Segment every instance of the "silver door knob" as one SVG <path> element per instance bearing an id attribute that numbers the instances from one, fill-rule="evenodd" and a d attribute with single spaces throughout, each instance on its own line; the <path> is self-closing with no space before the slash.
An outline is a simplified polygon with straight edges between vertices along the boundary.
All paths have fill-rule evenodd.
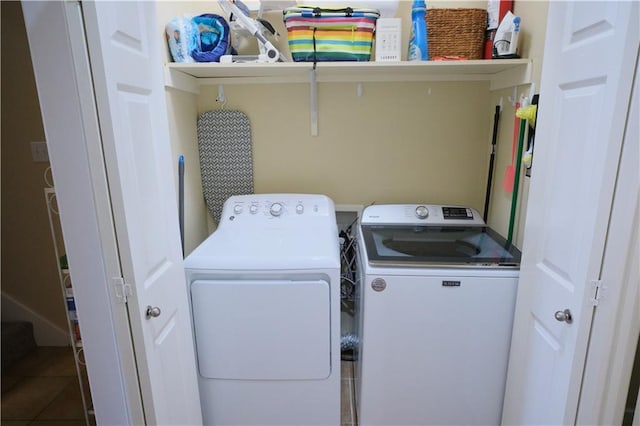
<path id="1" fill-rule="evenodd" d="M 158 307 L 153 307 L 149 305 L 148 305 L 146 309 L 146 319 L 154 318 L 160 316 L 161 312 L 160 308 Z"/>
<path id="2" fill-rule="evenodd" d="M 572 315 L 569 309 L 565 309 L 564 311 L 559 311 L 555 312 L 555 318 L 557 321 L 564 322 L 571 324 L 572 322 Z"/>

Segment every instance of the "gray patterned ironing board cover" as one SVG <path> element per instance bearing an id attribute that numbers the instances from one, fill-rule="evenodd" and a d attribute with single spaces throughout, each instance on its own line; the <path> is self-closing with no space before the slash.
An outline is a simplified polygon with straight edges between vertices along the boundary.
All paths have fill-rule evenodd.
<path id="1" fill-rule="evenodd" d="M 249 119 L 246 114 L 240 111 L 224 110 L 216 110 L 202 113 L 198 118 L 197 128 L 199 155 L 204 197 L 209 211 L 217 223 L 219 223 L 223 205 L 227 198 L 234 195 L 254 194 L 251 130 Z"/>

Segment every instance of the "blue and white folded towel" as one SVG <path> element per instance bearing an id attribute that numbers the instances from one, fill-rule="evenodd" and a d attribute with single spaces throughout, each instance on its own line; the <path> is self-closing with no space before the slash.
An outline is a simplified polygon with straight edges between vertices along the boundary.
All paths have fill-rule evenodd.
<path id="1" fill-rule="evenodd" d="M 202 14 L 197 16 L 186 15 L 172 18 L 165 28 L 168 45 L 174 62 L 219 62 L 221 56 L 230 53 L 230 29 L 226 20 L 221 16 L 214 14 Z"/>

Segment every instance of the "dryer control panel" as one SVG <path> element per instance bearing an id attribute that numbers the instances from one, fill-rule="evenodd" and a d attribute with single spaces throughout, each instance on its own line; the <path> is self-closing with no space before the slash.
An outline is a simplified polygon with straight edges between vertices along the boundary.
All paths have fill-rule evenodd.
<path id="1" fill-rule="evenodd" d="M 224 203 L 221 218 L 216 230 L 192 252 L 188 255 L 184 266 L 193 269 L 256 270 L 283 270 L 335 268 L 339 269 L 340 263 L 338 232 L 334 203 L 331 199 L 323 195 L 303 194 L 249 194 L 229 197 Z"/>
<path id="2" fill-rule="evenodd" d="M 296 220 L 296 218 L 329 217 L 335 214 L 333 202 L 327 197 L 323 195 L 307 194 L 253 194 L 232 196 L 225 202 L 221 222 L 241 220 L 245 221 L 256 222 L 279 220 Z"/>

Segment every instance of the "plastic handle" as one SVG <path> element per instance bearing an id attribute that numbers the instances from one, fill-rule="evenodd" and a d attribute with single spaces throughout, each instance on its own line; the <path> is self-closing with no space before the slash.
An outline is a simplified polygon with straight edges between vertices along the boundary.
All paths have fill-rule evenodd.
<path id="1" fill-rule="evenodd" d="M 342 13 L 347 17 L 358 16 L 362 16 L 362 13 L 354 13 L 354 11 L 351 7 L 331 9 L 322 8 L 318 7 L 314 7 L 313 9 L 303 10 L 300 12 L 302 17 L 315 17 L 317 18 L 322 17 L 323 13 L 335 14 Z"/>

